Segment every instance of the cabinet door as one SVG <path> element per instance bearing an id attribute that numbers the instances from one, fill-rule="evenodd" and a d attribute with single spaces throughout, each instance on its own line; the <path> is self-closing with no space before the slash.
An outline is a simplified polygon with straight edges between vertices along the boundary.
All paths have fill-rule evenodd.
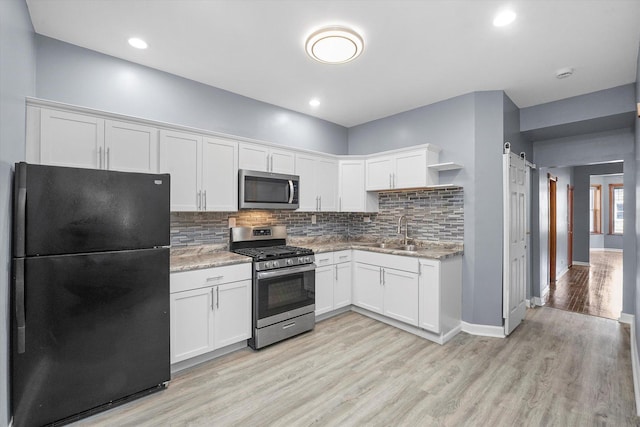
<path id="1" fill-rule="evenodd" d="M 316 190 L 316 161 L 314 157 L 303 155 L 296 155 L 296 169 L 295 173 L 300 177 L 299 186 L 299 207 L 298 211 L 303 211 L 310 212 L 318 210 L 318 194 Z"/>
<path id="2" fill-rule="evenodd" d="M 383 299 L 384 295 L 381 277 L 381 268 L 367 264 L 355 263 L 354 278 L 354 285 L 353 304 L 377 313 L 383 314 Z"/>
<path id="3" fill-rule="evenodd" d="M 418 327 L 419 322 L 418 315 L 419 311 L 418 290 L 418 278 L 417 274 L 388 268 L 383 268 L 384 300 L 384 315 Z"/>
<path id="4" fill-rule="evenodd" d="M 42 108 L 40 119 L 40 163 L 49 165 L 99 169 L 103 167 L 104 161 L 104 119 L 79 114 L 56 111 Z"/>
<path id="5" fill-rule="evenodd" d="M 202 138 L 196 135 L 169 131 L 160 131 L 160 173 L 171 173 L 171 211 L 197 211 L 202 197 L 198 194 L 200 186 L 201 166 L 200 155 Z"/>
<path id="6" fill-rule="evenodd" d="M 334 309 L 350 305 L 352 300 L 351 294 L 352 282 L 351 278 L 352 274 L 351 262 L 335 264 L 334 269 L 335 274 L 334 278 L 333 301 L 333 305 Z"/>
<path id="7" fill-rule="evenodd" d="M 171 364 L 214 350 L 213 297 L 213 287 L 207 287 L 194 290 L 174 293 L 170 295 L 171 307 L 170 317 L 171 327 Z"/>
<path id="8" fill-rule="evenodd" d="M 394 171 L 394 159 L 391 157 L 380 157 L 366 160 L 366 190 L 370 191 L 375 190 L 383 190 L 392 188 L 392 174 Z"/>
<path id="9" fill-rule="evenodd" d="M 420 261 L 419 298 L 419 309 L 420 327 L 438 333 L 440 332 L 440 263 L 439 261 L 425 260 Z"/>
<path id="10" fill-rule="evenodd" d="M 209 211 L 237 211 L 238 195 L 238 180 L 237 165 L 238 161 L 237 146 L 236 142 L 218 138 L 204 137 L 202 148 L 202 189 L 203 193 L 202 200 L 202 209 Z"/>
<path id="11" fill-rule="evenodd" d="M 290 151 L 273 149 L 270 152 L 270 171 L 275 173 L 290 174 L 294 174 L 295 168 L 295 157 L 294 153 Z"/>
<path id="12" fill-rule="evenodd" d="M 365 180 L 364 162 L 362 159 L 357 161 L 340 161 L 339 166 L 339 187 L 340 191 L 339 204 L 339 210 L 342 212 L 361 212 L 365 211 Z"/>
<path id="13" fill-rule="evenodd" d="M 338 190 L 337 186 L 338 180 L 338 165 L 336 161 L 329 159 L 319 158 L 316 163 L 315 173 L 316 175 L 316 185 L 317 193 L 320 199 L 320 210 L 327 212 L 334 212 L 338 211 Z"/>
<path id="14" fill-rule="evenodd" d="M 404 188 L 423 187 L 427 184 L 426 180 L 427 172 L 426 150 L 419 150 L 405 153 L 397 154 L 396 156 L 394 182 L 393 183 L 393 188 Z"/>
<path id="15" fill-rule="evenodd" d="M 215 298 L 214 332 L 215 342 L 214 348 L 219 348 L 248 339 L 251 335 L 251 279 L 238 282 L 230 283 L 217 286 L 214 288 Z"/>
<path id="16" fill-rule="evenodd" d="M 238 156 L 239 169 L 244 169 L 267 172 L 270 165 L 269 160 L 269 152 L 267 148 L 259 145 L 240 143 Z"/>
<path id="17" fill-rule="evenodd" d="M 158 131 L 156 128 L 118 121 L 105 120 L 105 156 L 104 169 L 130 172 L 151 173 L 157 173 L 158 169 Z"/>
<path id="18" fill-rule="evenodd" d="M 316 268 L 315 275 L 315 312 L 316 316 L 331 311 L 333 308 L 333 301 L 334 269 L 332 265 Z"/>

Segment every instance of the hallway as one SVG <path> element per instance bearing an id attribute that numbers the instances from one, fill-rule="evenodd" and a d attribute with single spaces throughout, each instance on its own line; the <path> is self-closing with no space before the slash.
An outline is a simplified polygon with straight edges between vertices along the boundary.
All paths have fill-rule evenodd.
<path id="1" fill-rule="evenodd" d="M 597 251 L 591 250 L 590 255 L 590 267 L 574 265 L 555 284 L 551 284 L 548 294 L 543 298 L 544 305 L 553 308 L 613 319 L 618 319 L 622 309 L 622 278 L 623 252 Z"/>

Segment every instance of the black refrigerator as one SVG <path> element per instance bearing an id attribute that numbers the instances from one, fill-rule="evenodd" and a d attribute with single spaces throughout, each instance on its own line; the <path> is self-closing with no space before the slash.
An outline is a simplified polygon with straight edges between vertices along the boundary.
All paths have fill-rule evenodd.
<path id="1" fill-rule="evenodd" d="M 169 234 L 170 178 L 168 174 L 143 174 L 16 163 L 15 167 L 11 304 L 11 403 L 14 427 L 40 425 L 80 418 L 122 402 L 163 388 L 170 379 L 169 280 Z"/>

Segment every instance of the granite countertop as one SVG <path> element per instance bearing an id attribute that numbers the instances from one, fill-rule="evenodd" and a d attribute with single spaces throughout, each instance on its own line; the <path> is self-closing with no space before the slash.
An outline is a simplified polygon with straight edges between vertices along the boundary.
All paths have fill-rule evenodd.
<path id="1" fill-rule="evenodd" d="M 236 254 L 227 250 L 228 246 L 225 244 L 210 245 L 179 247 L 171 248 L 170 253 L 170 272 L 176 272 L 200 269 L 218 267 L 243 263 L 248 263 L 252 262 L 252 258 Z"/>
<path id="2" fill-rule="evenodd" d="M 349 240 L 345 238 L 333 236 L 331 237 L 292 237 L 288 239 L 288 244 L 310 248 L 316 253 L 330 252 L 344 250 L 355 249 L 388 254 L 440 260 L 455 256 L 463 255 L 463 245 L 458 243 L 428 242 L 410 241 L 417 246 L 417 251 L 407 251 L 390 248 L 381 248 L 374 246 L 380 240 L 365 239 Z M 226 244 L 210 245 L 179 247 L 170 248 L 170 272 L 176 272 L 217 267 L 252 262 L 251 258 L 230 252 Z M 391 246 L 400 245 L 401 240 L 385 240 L 384 242 Z"/>

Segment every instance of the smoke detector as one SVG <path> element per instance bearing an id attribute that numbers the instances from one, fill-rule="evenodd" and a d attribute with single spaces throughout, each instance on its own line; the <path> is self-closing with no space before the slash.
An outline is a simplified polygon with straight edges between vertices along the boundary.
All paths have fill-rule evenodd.
<path id="1" fill-rule="evenodd" d="M 567 68 L 562 68 L 556 71 L 556 78 L 561 79 L 567 78 L 573 75 L 574 71 L 574 69 L 570 67 L 565 67 Z"/>

